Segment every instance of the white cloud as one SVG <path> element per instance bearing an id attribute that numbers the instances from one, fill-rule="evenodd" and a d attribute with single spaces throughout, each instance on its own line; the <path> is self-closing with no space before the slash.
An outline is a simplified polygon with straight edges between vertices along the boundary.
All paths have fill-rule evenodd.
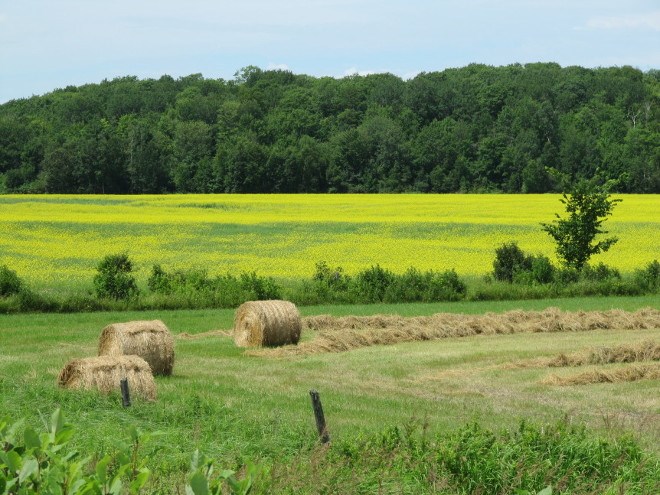
<path id="1" fill-rule="evenodd" d="M 0 23 L 3 23 L 7 21 L 7 16 L 3 14 L 0 13 Z"/>
<path id="2" fill-rule="evenodd" d="M 614 17 L 596 17 L 588 20 L 586 26 L 588 29 L 608 30 L 621 29 L 651 29 L 656 31 L 660 31 L 660 11 L 656 11 L 645 15 L 640 14 L 636 15 L 630 15 Z"/>

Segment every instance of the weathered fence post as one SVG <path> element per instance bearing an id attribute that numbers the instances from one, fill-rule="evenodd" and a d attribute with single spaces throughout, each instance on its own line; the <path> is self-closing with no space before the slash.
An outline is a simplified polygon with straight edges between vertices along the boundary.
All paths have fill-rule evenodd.
<path id="1" fill-rule="evenodd" d="M 325 420 L 321 402 L 320 397 L 318 391 L 314 390 L 310 390 L 310 394 L 318 432 L 322 444 L 328 443 L 330 439 Z"/>
<path id="2" fill-rule="evenodd" d="M 129 407 L 131 404 L 129 391 L 128 380 L 125 378 L 120 380 L 120 385 L 122 396 L 122 403 L 124 407 Z"/>

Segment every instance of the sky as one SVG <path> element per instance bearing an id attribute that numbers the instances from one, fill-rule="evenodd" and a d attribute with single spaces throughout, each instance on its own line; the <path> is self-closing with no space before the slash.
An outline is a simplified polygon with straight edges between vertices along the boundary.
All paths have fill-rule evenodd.
<path id="1" fill-rule="evenodd" d="M 176 78 L 200 72 L 205 78 L 233 79 L 238 70 L 251 64 L 264 69 L 284 69 L 302 75 L 342 77 L 347 75 L 389 72 L 408 79 L 421 72 L 429 72 L 476 63 L 498 66 L 516 63 L 555 62 L 563 66 L 603 67 L 630 65 L 645 71 L 660 68 L 660 0 L 237 0 L 0 0 L 0 102 L 43 94 L 67 86 L 99 82 L 125 76 L 154 79 L 166 74 Z"/>

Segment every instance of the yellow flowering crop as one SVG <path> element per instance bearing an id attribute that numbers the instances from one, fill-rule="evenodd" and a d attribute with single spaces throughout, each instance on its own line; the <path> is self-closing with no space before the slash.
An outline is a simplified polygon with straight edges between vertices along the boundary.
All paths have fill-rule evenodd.
<path id="1" fill-rule="evenodd" d="M 481 275 L 490 271 L 495 248 L 514 239 L 526 252 L 546 254 L 554 259 L 554 243 L 538 224 L 553 221 L 555 213 L 564 214 L 558 195 L 173 195 L 151 196 L 19 196 L 0 196 L 0 264 L 7 265 L 32 284 L 54 287 L 76 284 L 90 284 L 98 263 L 104 255 L 125 252 L 136 262 L 139 278 L 145 279 L 156 262 L 167 269 L 204 268 L 212 275 L 253 270 L 262 275 L 286 278 L 310 277 L 318 260 L 344 268 L 349 274 L 376 264 L 400 273 L 412 265 L 422 270 L 455 268 L 460 275 Z M 656 195 L 625 195 L 603 226 L 621 240 L 610 251 L 593 259 L 628 272 L 660 257 L 660 198 Z"/>

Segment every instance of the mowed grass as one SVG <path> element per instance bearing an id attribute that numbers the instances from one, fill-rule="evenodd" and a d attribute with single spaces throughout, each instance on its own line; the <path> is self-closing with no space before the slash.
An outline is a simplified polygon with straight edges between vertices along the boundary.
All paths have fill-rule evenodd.
<path id="1" fill-rule="evenodd" d="M 95 392 L 66 391 L 55 386 L 57 374 L 69 359 L 96 355 L 100 330 L 109 323 L 139 319 L 162 319 L 176 335 L 186 332 L 192 335 L 231 327 L 233 310 L 192 311 L 0 316 L 0 407 L 5 414 L 39 426 L 57 406 L 77 427 L 76 445 L 90 452 L 110 449 L 117 438 L 127 438 L 129 424 L 148 432 L 163 432 L 157 441 L 162 446 L 149 463 L 164 486 L 182 481 L 191 454 L 197 447 L 229 467 L 237 467 L 246 459 L 280 461 L 296 456 L 315 442 L 316 434 L 308 390 L 319 390 L 333 441 L 357 438 L 396 425 L 427 424 L 430 432 L 453 431 L 473 421 L 491 429 L 514 428 L 522 420 L 553 423 L 566 416 L 607 436 L 634 435 L 644 448 L 658 453 L 660 433 L 660 392 L 657 380 L 561 387 L 543 383 L 550 374 L 569 375 L 576 370 L 516 365 L 536 358 L 651 339 L 660 341 L 660 329 L 636 330 L 603 330 L 569 333 L 482 336 L 369 347 L 343 353 L 281 358 L 249 357 L 228 336 L 210 335 L 176 340 L 176 362 L 173 377 L 157 377 L 158 399 L 154 404 L 135 401 L 131 408 L 122 408 L 120 396 L 99 397 Z M 304 314 L 375 314 L 431 314 L 441 310 L 463 312 L 466 305 L 419 305 L 304 308 Z M 570 309 L 594 309 L 658 307 L 652 298 L 596 298 L 565 301 Z M 545 302 L 535 300 L 530 307 L 519 301 L 493 305 L 470 303 L 471 312 L 516 309 L 539 309 Z M 552 305 L 564 306 L 562 300 L 552 300 Z M 627 365 L 613 364 L 610 369 Z"/>
<path id="2" fill-rule="evenodd" d="M 554 259 L 554 243 L 540 228 L 540 223 L 553 221 L 555 213 L 564 213 L 558 195 L 191 195 L 145 196 L 0 196 L 0 260 L 37 288 L 91 287 L 97 263 L 106 255 L 127 252 L 136 263 L 138 281 L 144 285 L 154 263 L 169 269 L 203 268 L 211 275 L 256 271 L 260 275 L 292 280 L 312 276 L 316 262 L 325 261 L 331 266 L 342 266 L 350 275 L 376 264 L 400 274 L 412 266 L 424 271 L 454 269 L 462 276 L 482 276 L 491 270 L 495 247 L 515 239 L 524 251 L 544 254 Z M 610 252 L 594 257 L 592 261 L 605 263 L 627 273 L 646 265 L 660 254 L 660 197 L 656 195 L 624 195 L 605 227 L 620 239 Z"/>

